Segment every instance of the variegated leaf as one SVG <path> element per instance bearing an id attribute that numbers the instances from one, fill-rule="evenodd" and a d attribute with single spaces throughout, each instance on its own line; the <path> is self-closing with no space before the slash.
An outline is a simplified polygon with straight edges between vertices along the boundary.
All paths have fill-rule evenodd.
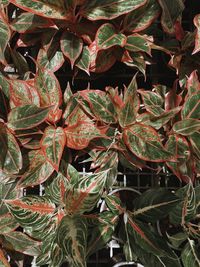
<path id="1" fill-rule="evenodd" d="M 30 2 L 29 0 L 10 0 L 10 4 L 11 3 L 19 7 L 24 10 L 37 15 L 44 17 L 58 19 L 66 20 L 71 18 L 71 14 L 66 10 L 65 3 L 63 0 L 56 1 L 56 2 L 53 0 L 34 0 Z"/>
<path id="2" fill-rule="evenodd" d="M 55 206 L 49 199 L 45 197 L 34 196 L 30 197 L 23 197 L 22 199 L 6 200 L 5 202 L 10 212 L 14 217 L 19 224 L 23 227 L 34 227 L 35 230 L 40 230 L 40 231 L 49 223 L 49 219 L 52 217 L 54 212 Z"/>
<path id="3" fill-rule="evenodd" d="M 189 238 L 187 243 L 183 249 L 181 255 L 181 257 L 183 264 L 184 267 L 188 267 L 192 266 L 195 267 L 199 267 L 200 265 L 200 257 L 199 253 L 198 248 L 195 244 L 195 241 Z"/>
<path id="4" fill-rule="evenodd" d="M 35 127 L 39 125 L 46 120 L 48 115 L 51 108 L 52 107 L 44 107 L 40 108 L 34 105 L 27 104 L 27 105 L 22 106 L 12 109 L 8 116 L 8 127 L 13 130 L 19 130 L 30 129 Z"/>
<path id="5" fill-rule="evenodd" d="M 129 0 L 128 1 L 118 0 L 110 0 L 102 1 L 94 0 L 92 1 L 86 1 L 86 3 L 82 8 L 80 12 L 80 14 L 89 19 L 89 20 L 93 20 L 108 19 L 110 20 L 119 16 L 130 12 L 144 5 L 147 1 L 148 0 L 137 0 L 133 1 Z"/>
<path id="6" fill-rule="evenodd" d="M 188 137 L 191 144 L 193 150 L 197 157 L 200 159 L 200 132 L 196 132 L 194 133 Z"/>
<path id="7" fill-rule="evenodd" d="M 84 46 L 81 54 L 79 59 L 77 60 L 76 67 L 77 67 L 82 70 L 86 72 L 89 76 L 90 59 L 90 52 L 88 46 Z"/>
<path id="8" fill-rule="evenodd" d="M 20 148 L 16 140 L 14 135 L 5 127 L 5 124 L 0 123 L 0 145 L 1 149 L 0 158 L 0 169 L 4 170 L 2 171 L 8 174 L 15 174 L 19 172 L 19 171 L 22 167 L 22 156 Z"/>
<path id="9" fill-rule="evenodd" d="M 193 54 L 198 53 L 200 50 L 200 14 L 197 14 L 194 18 L 194 25 L 196 26 L 197 30 L 195 38 L 195 47 L 193 51 Z"/>
<path id="10" fill-rule="evenodd" d="M 173 126 L 173 131 L 177 134 L 178 134 L 182 135 L 187 136 L 192 134 L 200 129 L 200 120 L 198 119 L 187 118 L 185 119 L 184 119 L 175 123 Z"/>
<path id="11" fill-rule="evenodd" d="M 41 148 L 44 153 L 44 155 L 48 162 L 50 162 L 50 163 L 56 171 L 58 171 L 60 163 L 66 141 L 66 137 L 64 129 L 60 127 L 56 128 L 52 127 L 54 126 L 50 126 L 46 128 L 43 136 L 41 142 Z"/>
<path id="12" fill-rule="evenodd" d="M 159 136 L 157 132 L 151 127 L 143 124 L 137 123 L 135 123 L 135 124 L 131 126 L 124 129 L 123 134 L 123 139 L 128 147 L 131 151 L 134 154 L 138 157 L 144 160 L 159 162 L 166 161 L 166 160 L 171 158 L 172 154 L 165 149 L 162 144 Z"/>
<path id="13" fill-rule="evenodd" d="M 140 35 L 136 33 L 132 35 L 128 35 L 125 47 L 128 51 L 135 52 L 146 52 L 147 54 L 151 54 L 151 46 L 152 40 L 146 36 Z"/>
<path id="14" fill-rule="evenodd" d="M 76 267 L 86 267 L 86 258 L 87 236 L 87 222 L 84 217 L 76 216 L 68 216 L 68 215 L 64 217 L 63 218 L 58 228 L 57 233 L 57 242 L 64 252 L 65 255 L 70 265 Z"/>
<path id="15" fill-rule="evenodd" d="M 1 180 L 0 185 L 0 215 L 2 216 L 4 215 L 5 217 L 8 212 L 8 210 L 4 202 L 4 200 L 9 199 L 14 199 L 18 197 L 19 197 L 19 190 L 16 189 L 16 182 L 12 182 L 7 183 L 3 181 L 3 183 Z"/>
<path id="16" fill-rule="evenodd" d="M 13 217 L 8 213 L 5 214 L 0 216 L 0 235 L 8 233 L 15 230 L 19 225 Z"/>
<path id="17" fill-rule="evenodd" d="M 187 80 L 186 85 L 186 87 L 188 91 L 188 96 L 189 96 L 195 93 L 199 92 L 200 88 L 200 83 L 198 77 L 197 72 L 195 69 L 190 75 Z"/>
<path id="18" fill-rule="evenodd" d="M 83 43 L 82 39 L 72 33 L 68 32 L 64 32 L 61 38 L 61 49 L 66 58 L 70 61 L 71 65 L 72 69 L 73 67 L 75 62 L 81 54 L 83 47 Z"/>
<path id="19" fill-rule="evenodd" d="M 9 41 L 11 37 L 11 33 L 9 25 L 5 18 L 3 14 L 3 13 L 4 12 L 0 13 L 0 62 L 4 64 L 4 65 L 6 64 L 5 55 L 6 54 L 4 54 Z"/>
<path id="20" fill-rule="evenodd" d="M 187 97 L 183 106 L 181 114 L 183 119 L 188 118 L 199 119 L 200 117 L 200 92 L 199 92 L 191 94 L 189 97 Z"/>

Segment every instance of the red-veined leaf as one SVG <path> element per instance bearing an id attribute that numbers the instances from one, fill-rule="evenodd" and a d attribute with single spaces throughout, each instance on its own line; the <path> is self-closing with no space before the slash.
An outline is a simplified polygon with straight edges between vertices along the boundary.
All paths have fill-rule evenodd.
<path id="1" fill-rule="evenodd" d="M 124 19 L 124 25 L 123 27 L 125 31 L 132 32 L 139 32 L 144 30 L 149 27 L 158 16 L 159 16 L 160 12 L 160 8 L 156 0 L 148 0 L 146 4 L 141 7 L 138 8 L 126 15 L 126 16 Z"/>
<path id="2" fill-rule="evenodd" d="M 197 30 L 195 38 L 195 47 L 193 51 L 193 54 L 198 53 L 200 50 L 200 14 L 197 14 L 194 18 L 194 25 L 196 26 Z"/>
<path id="3" fill-rule="evenodd" d="M 5 267 L 11 267 L 7 259 L 4 254 L 4 253 L 0 248 L 0 266 Z"/>
<path id="4" fill-rule="evenodd" d="M 55 207 L 55 205 L 47 198 L 45 197 L 34 196 L 30 197 L 23 197 L 22 199 L 6 200 L 5 202 L 9 210 L 19 224 L 23 227 L 34 227 L 35 230 L 43 229 L 49 222 L 50 219 L 53 215 Z"/>
<path id="5" fill-rule="evenodd" d="M 18 144 L 13 134 L 6 128 L 4 124 L 0 123 L 0 145 L 1 149 L 0 158 L 0 169 L 4 170 L 2 171 L 9 174 L 15 174 L 19 172 L 19 171 L 22 167 L 22 155 Z"/>
<path id="6" fill-rule="evenodd" d="M 44 17 L 57 19 L 66 20 L 71 18 L 71 15 L 67 9 L 66 11 L 65 2 L 66 1 L 60 0 L 55 2 L 54 0 L 32 0 L 31 2 L 28 0 L 10 0 L 11 3 L 30 13 L 31 13 Z"/>
<path id="7" fill-rule="evenodd" d="M 102 50 L 110 48 L 117 45 L 122 47 L 125 45 L 126 41 L 126 37 L 125 35 L 121 33 L 117 33 L 115 28 L 112 24 L 108 23 L 105 23 L 99 28 L 96 34 L 95 41 L 96 39 L 97 49 L 98 50 Z"/>
<path id="8" fill-rule="evenodd" d="M 151 45 L 153 40 L 151 40 L 149 36 L 144 35 L 140 35 L 136 33 L 132 35 L 128 35 L 125 47 L 128 51 L 137 52 L 145 52 L 150 55 L 151 55 Z"/>
<path id="9" fill-rule="evenodd" d="M 66 58 L 69 59 L 69 60 L 71 64 L 72 69 L 73 67 L 75 62 L 81 54 L 83 47 L 83 43 L 82 39 L 72 33 L 68 32 L 64 32 L 61 38 L 61 49 Z"/>
<path id="10" fill-rule="evenodd" d="M 184 119 L 175 123 L 173 126 L 173 131 L 178 134 L 180 134 L 186 136 L 190 135 L 199 130 L 200 128 L 200 120 L 197 119 L 187 118 L 185 119 Z"/>
<path id="11" fill-rule="evenodd" d="M 39 150 L 35 150 L 37 151 L 32 150 L 29 154 L 28 156 L 30 161 L 30 163 L 27 170 L 26 171 L 21 177 L 21 178 L 18 183 L 18 187 L 22 188 L 27 187 L 34 186 L 42 183 L 48 179 L 50 177 L 54 170 L 52 164 L 47 161 L 45 155 Z"/>
<path id="12" fill-rule="evenodd" d="M 133 125 L 124 129 L 123 136 L 123 138 L 126 144 L 133 154 L 134 154 L 138 157 L 144 160 L 159 162 L 166 161 L 166 160 L 171 158 L 172 154 L 167 151 L 163 146 L 157 131 L 151 127 L 143 124 L 137 123 Z"/>
<path id="13" fill-rule="evenodd" d="M 186 118 L 200 119 L 200 92 L 199 92 L 191 94 L 189 97 L 187 97 L 183 106 L 181 114 L 183 119 Z"/>
<path id="14" fill-rule="evenodd" d="M 34 105 L 25 105 L 23 106 L 17 107 L 11 110 L 11 111 L 8 116 L 8 127 L 12 129 L 13 130 L 19 130 L 30 129 L 35 127 L 39 125 L 47 119 L 49 112 L 51 109 L 51 107 L 44 107 L 40 108 Z"/>
<path id="15" fill-rule="evenodd" d="M 85 5 L 81 8 L 80 14 L 90 20 L 95 20 L 108 19 L 110 20 L 119 16 L 130 12 L 144 5 L 147 1 L 148 0 L 133 0 L 135 1 L 129 0 L 126 1 L 122 0 L 108 0 L 104 1 L 94 0 L 92 1 L 87 1 Z"/>
<path id="16" fill-rule="evenodd" d="M 13 217 L 8 213 L 7 213 L 4 215 L 0 216 L 0 234 L 5 234 L 15 230 L 19 225 Z"/>
<path id="17" fill-rule="evenodd" d="M 66 141 L 66 137 L 64 129 L 60 127 L 56 128 L 52 127 L 54 126 L 50 126 L 46 128 L 43 136 L 41 142 L 41 148 L 44 153 L 45 158 L 47 159 L 56 171 L 58 171 L 62 155 Z"/>
<path id="18" fill-rule="evenodd" d="M 5 50 L 9 41 L 11 37 L 11 33 L 10 28 L 8 23 L 4 17 L 3 12 L 1 13 L 0 11 L 0 62 L 4 64 L 4 65 L 6 64 L 5 57 L 4 52 L 5 54 Z"/>
<path id="19" fill-rule="evenodd" d="M 76 216 L 68 216 L 68 215 L 64 217 L 59 225 L 57 232 L 57 242 L 64 252 L 65 255 L 70 265 L 73 266 L 86 267 L 86 258 L 87 236 L 87 222 L 84 217 Z"/>

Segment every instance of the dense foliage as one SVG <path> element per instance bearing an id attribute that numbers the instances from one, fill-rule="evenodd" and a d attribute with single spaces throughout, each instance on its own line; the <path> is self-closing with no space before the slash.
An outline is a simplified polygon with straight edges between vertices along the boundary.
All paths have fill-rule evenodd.
<path id="1" fill-rule="evenodd" d="M 86 267 L 88 257 L 98 250 L 105 247 L 114 235 L 120 242 L 127 261 L 141 262 L 146 267 L 182 267 L 200 267 L 199 246 L 199 219 L 200 187 L 196 186 L 200 170 L 200 83 L 198 77 L 200 50 L 200 14 L 194 17 L 194 32 L 185 31 L 182 24 L 183 0 L 35 0 L 2 0 L 0 6 L 0 188 L 0 266 L 13 266 L 14 262 L 19 266 L 25 255 L 36 256 L 36 266 L 46 265 L 53 267 L 58 267 L 67 262 L 71 267 Z M 186 185 L 175 192 L 162 188 L 151 188 L 132 200 L 130 207 L 125 205 L 118 195 L 109 193 L 117 178 L 119 165 L 133 170 L 152 169 L 156 172 L 167 170 Z M 64 88 L 58 77 L 58 72 L 70 66 L 74 81 L 80 72 L 87 76 L 109 71 L 117 62 L 121 62 L 134 69 L 135 74 L 131 82 L 122 88 L 114 88 L 108 85 L 105 90 L 86 88 L 74 88 L 73 81 Z M 138 76 L 143 75 L 145 81 L 147 70 L 154 61 L 154 53 L 163 53 L 169 60 L 169 66 L 176 71 L 177 77 L 172 88 L 158 83 L 148 90 L 138 87 Z M 90 172 L 81 172 L 76 169 L 74 163 L 78 159 L 90 165 Z M 32 195 L 27 192 L 37 190 L 38 186 L 44 190 L 38 195 Z M 102 200 L 107 207 L 101 213 L 97 207 Z M 165 36 L 165 40 L 158 39 L 156 33 Z M 23 196 L 25 189 L 27 194 Z"/>

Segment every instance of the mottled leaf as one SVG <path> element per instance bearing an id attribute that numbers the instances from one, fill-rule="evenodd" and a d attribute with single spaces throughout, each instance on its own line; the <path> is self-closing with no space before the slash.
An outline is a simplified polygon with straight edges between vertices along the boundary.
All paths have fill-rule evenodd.
<path id="1" fill-rule="evenodd" d="M 187 97 L 183 106 L 181 114 L 183 119 L 186 118 L 200 119 L 200 92 L 199 92 L 192 94 L 188 97 Z"/>
<path id="2" fill-rule="evenodd" d="M 173 131 L 178 134 L 180 134 L 186 136 L 190 135 L 199 130 L 200 128 L 200 120 L 196 119 L 189 118 L 187 119 L 188 118 L 184 119 L 175 123 L 173 126 Z"/>

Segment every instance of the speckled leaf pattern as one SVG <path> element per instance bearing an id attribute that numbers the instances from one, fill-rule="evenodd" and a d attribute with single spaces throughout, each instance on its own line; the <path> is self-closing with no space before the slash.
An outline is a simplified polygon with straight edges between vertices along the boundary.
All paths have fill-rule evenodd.
<path id="1" fill-rule="evenodd" d="M 58 245 L 62 248 L 69 264 L 74 267 L 86 267 L 86 257 L 87 235 L 87 223 L 85 219 L 79 216 L 70 216 L 66 215 L 62 220 L 58 228 L 57 235 L 57 241 Z"/>
<path id="2" fill-rule="evenodd" d="M 40 230 L 44 228 L 49 222 L 49 220 L 53 215 L 55 207 L 55 205 L 49 201 L 49 199 L 45 197 L 34 196 L 30 196 L 28 197 L 23 197 L 22 199 L 6 200 L 5 202 L 9 210 L 19 224 L 24 227 L 34 227 L 35 230 Z"/>
<path id="3" fill-rule="evenodd" d="M 199 92 L 191 94 L 189 97 L 187 97 L 185 102 L 183 106 L 182 112 L 181 112 L 183 120 L 185 118 L 187 118 L 200 119 L 200 92 Z"/>
<path id="4" fill-rule="evenodd" d="M 48 114 L 51 109 L 51 107 L 46 107 L 40 108 L 34 105 L 27 104 L 19 107 L 17 107 L 11 110 L 8 117 L 8 127 L 13 130 L 17 130 L 30 129 L 35 127 L 39 125 L 47 119 Z"/>
<path id="5" fill-rule="evenodd" d="M 43 136 L 41 142 L 41 148 L 47 161 L 50 162 L 50 163 L 56 171 L 58 171 L 65 144 L 66 140 L 66 137 L 64 129 L 60 127 L 56 128 L 50 126 L 46 128 Z"/>
<path id="6" fill-rule="evenodd" d="M 70 14 L 67 11 L 63 0 L 56 1 L 56 2 L 53 0 L 34 0 L 30 2 L 29 0 L 10 0 L 11 3 L 23 9 L 24 10 L 29 12 L 35 14 L 45 17 L 49 18 L 60 19 L 65 20 L 70 18 Z"/>
<path id="7" fill-rule="evenodd" d="M 119 46 L 123 47 L 125 45 L 126 41 L 126 37 L 125 35 L 121 33 L 117 33 L 114 26 L 112 24 L 108 23 L 104 24 L 98 29 L 98 30 L 96 34 L 96 40 L 97 48 L 98 50 L 102 50 L 110 48 L 114 46 Z"/>
<path id="8" fill-rule="evenodd" d="M 6 64 L 5 60 L 5 56 L 4 53 L 11 36 L 11 32 L 9 26 L 9 25 L 6 21 L 1 12 L 0 14 L 0 62 L 4 64 Z"/>
<path id="9" fill-rule="evenodd" d="M 197 119 L 187 118 L 185 119 L 184 119 L 175 123 L 173 126 L 173 131 L 178 134 L 185 136 L 191 135 L 192 134 L 200 129 L 200 120 Z"/>
<path id="10" fill-rule="evenodd" d="M 18 173 L 18 172 L 22 167 L 22 156 L 19 145 L 18 144 L 16 140 L 14 135 L 6 128 L 4 124 L 0 123 L 0 145 L 1 149 L 0 158 L 0 167 L 5 173 L 12 174 Z"/>
<path id="11" fill-rule="evenodd" d="M 193 51 L 193 54 L 198 53 L 200 50 L 200 14 L 199 14 L 195 16 L 194 19 L 194 25 L 195 25 L 197 30 L 195 40 L 195 47 Z"/>
<path id="12" fill-rule="evenodd" d="M 138 157 L 144 160 L 160 162 L 165 161 L 173 156 L 163 147 L 160 138 L 157 132 L 151 127 L 143 124 L 137 123 L 133 125 L 124 129 L 123 136 L 123 138 L 126 144 L 133 154 L 134 154 Z"/>
<path id="13" fill-rule="evenodd" d="M 133 10 L 138 8 L 143 5 L 148 1 L 146 0 L 136 0 L 134 1 L 130 0 L 126 1 L 122 0 L 107 0 L 103 1 L 94 0 L 90 1 L 87 1 L 85 7 L 84 5 L 80 13 L 84 16 L 90 20 L 111 19 L 115 18 L 123 14 L 125 14 Z"/>
<path id="14" fill-rule="evenodd" d="M 83 43 L 82 39 L 72 33 L 68 32 L 64 32 L 61 38 L 61 49 L 66 58 L 70 61 L 71 65 L 72 69 L 73 67 L 75 62 L 81 54 L 83 47 Z"/>
<path id="15" fill-rule="evenodd" d="M 198 248 L 195 243 L 195 241 L 189 238 L 188 237 L 188 242 L 185 246 L 183 250 L 182 249 L 181 257 L 183 264 L 184 267 L 188 267 L 192 266 L 195 267 L 199 267 L 200 265 L 200 257 L 199 253 Z"/>

